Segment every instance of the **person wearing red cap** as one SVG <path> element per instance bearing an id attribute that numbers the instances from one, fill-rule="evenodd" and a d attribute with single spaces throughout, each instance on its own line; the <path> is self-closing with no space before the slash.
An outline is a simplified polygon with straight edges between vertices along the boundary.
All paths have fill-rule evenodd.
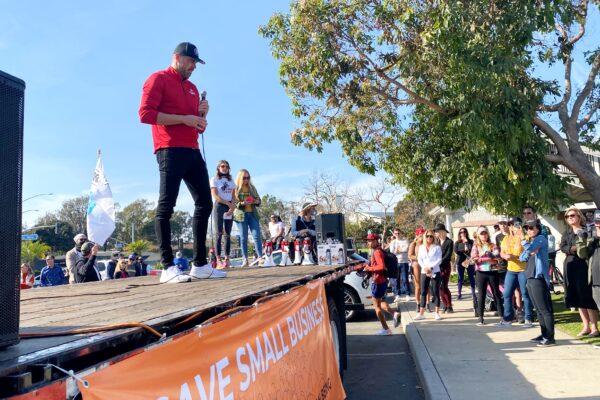
<path id="1" fill-rule="evenodd" d="M 372 251 L 370 265 L 365 267 L 364 270 L 372 274 L 372 282 L 371 289 L 373 300 L 373 304 L 378 318 L 382 325 L 382 329 L 376 333 L 379 335 L 391 335 L 392 333 L 386 321 L 384 313 L 392 315 L 394 323 L 394 327 L 400 326 L 400 313 L 392 311 L 388 303 L 386 302 L 385 297 L 388 285 L 388 281 L 385 275 L 385 255 L 379 243 L 379 236 L 373 233 L 369 233 L 366 238 L 369 247 Z"/>
<path id="2" fill-rule="evenodd" d="M 167 69 L 153 73 L 144 83 L 139 111 L 140 122 L 152 125 L 152 138 L 160 175 L 159 196 L 156 211 L 155 228 L 161 255 L 161 261 L 165 268 L 161 276 L 161 282 L 183 282 L 189 280 L 174 264 L 173 251 L 171 245 L 171 227 L 170 222 L 177 199 L 182 179 L 188 188 L 194 201 L 194 209 L 192 225 L 194 244 L 194 255 L 190 275 L 196 278 L 225 278 L 226 272 L 215 271 L 207 261 L 206 237 L 209 219 L 213 206 L 206 163 L 201 154 L 198 143 L 199 133 L 204 133 L 207 125 L 206 116 L 209 110 L 208 102 L 202 98 L 195 85 L 188 80 L 196 67 L 196 63 L 205 64 L 199 57 L 197 48 L 192 43 L 183 42 L 176 47 L 172 55 L 171 64 Z"/>

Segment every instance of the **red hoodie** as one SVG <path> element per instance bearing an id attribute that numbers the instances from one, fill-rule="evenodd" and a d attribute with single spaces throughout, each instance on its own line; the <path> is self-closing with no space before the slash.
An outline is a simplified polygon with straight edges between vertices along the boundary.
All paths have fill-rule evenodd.
<path id="1" fill-rule="evenodd" d="M 155 154 L 160 148 L 180 147 L 198 149 L 198 129 L 182 124 L 172 125 L 157 125 L 157 118 L 159 111 L 166 114 L 187 115 L 194 115 L 199 116 L 199 106 L 200 100 L 198 91 L 195 85 L 188 80 L 184 80 L 174 68 L 170 67 L 164 70 L 153 73 L 144 83 L 141 102 L 139 110 L 139 116 L 142 123 L 151 124 L 154 148 Z"/>
<path id="2" fill-rule="evenodd" d="M 366 267 L 365 270 L 373 273 L 373 283 L 379 284 L 386 283 L 387 279 L 385 276 L 385 256 L 383 250 L 379 247 L 374 250 L 370 260 L 370 266 Z"/>

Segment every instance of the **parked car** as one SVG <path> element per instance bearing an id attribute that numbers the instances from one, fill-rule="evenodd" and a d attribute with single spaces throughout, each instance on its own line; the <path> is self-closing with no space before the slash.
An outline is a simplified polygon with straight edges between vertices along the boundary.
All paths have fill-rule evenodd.
<path id="1" fill-rule="evenodd" d="M 355 271 L 345 276 L 344 280 L 345 314 L 345 318 L 347 322 L 354 320 L 360 311 L 364 310 L 366 304 L 371 303 L 371 295 L 370 286 L 368 285 L 363 286 L 363 282 L 365 279 L 365 275 L 360 271 Z M 350 259 L 364 263 L 368 263 L 368 260 L 357 253 L 349 250 L 348 255 Z"/>

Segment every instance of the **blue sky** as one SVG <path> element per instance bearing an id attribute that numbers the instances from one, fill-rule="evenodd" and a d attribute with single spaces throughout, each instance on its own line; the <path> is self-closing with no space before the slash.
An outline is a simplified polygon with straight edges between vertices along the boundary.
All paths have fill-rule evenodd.
<path id="1" fill-rule="evenodd" d="M 0 69 L 27 81 L 26 98 L 24 184 L 23 199 L 41 193 L 55 193 L 50 197 L 41 197 L 25 202 L 24 210 L 40 210 L 24 213 L 24 220 L 30 224 L 43 212 L 56 209 L 64 199 L 88 193 L 97 149 L 102 148 L 105 168 L 116 201 L 123 205 L 141 197 L 156 201 L 158 189 L 158 173 L 152 149 L 150 126 L 139 124 L 137 111 L 143 82 L 153 72 L 168 66 L 173 49 L 180 41 L 189 41 L 196 44 L 206 65 L 198 67 L 190 79 L 202 90 L 207 90 L 211 108 L 205 140 L 209 173 L 220 158 L 228 159 L 234 170 L 244 167 L 250 170 L 260 193 L 270 193 L 289 200 L 301 197 L 300 183 L 315 170 L 328 170 L 357 185 L 367 184 L 372 178 L 360 174 L 345 162 L 337 145 L 330 145 L 322 155 L 290 144 L 289 135 L 296 123 L 290 112 L 290 103 L 279 83 L 276 63 L 265 40 L 256 33 L 274 11 L 286 11 L 289 1 L 230 2 L 180 1 L 176 3 L 137 0 L 126 2 L 110 0 L 101 2 L 56 1 L 43 3 L 9 2 L 3 4 L 0 19 Z M 177 208 L 191 210 L 193 202 L 183 186 Z"/>
<path id="2" fill-rule="evenodd" d="M 261 194 L 269 193 L 287 200 L 297 200 L 302 194 L 301 183 L 314 171 L 323 170 L 336 174 L 358 188 L 372 183 L 375 178 L 360 174 L 346 163 L 337 144 L 332 144 L 321 154 L 290 145 L 289 134 L 297 124 L 290 112 L 290 102 L 279 83 L 276 61 L 272 58 L 267 41 L 258 35 L 257 30 L 275 11 L 287 11 L 289 2 L 285 0 L 238 2 L 181 1 L 171 4 L 150 0 L 79 2 L 65 0 L 49 2 L 3 2 L 0 17 L 0 69 L 25 80 L 27 84 L 26 97 L 24 183 L 23 199 L 41 193 L 55 193 L 50 197 L 39 197 L 24 203 L 24 210 L 40 210 L 24 213 L 24 220 L 29 224 L 46 211 L 57 209 L 62 201 L 88 192 L 98 147 L 102 149 L 106 174 L 113 190 L 115 201 L 123 206 L 140 197 L 156 201 L 158 189 L 158 172 L 152 149 L 150 126 L 139 124 L 137 111 L 143 82 L 153 72 L 168 66 L 173 49 L 180 41 L 190 41 L 196 44 L 206 65 L 198 67 L 191 79 L 201 90 L 207 90 L 211 108 L 205 140 L 209 173 L 213 173 L 216 161 L 224 158 L 229 160 L 235 172 L 241 167 L 249 169 Z M 586 36 L 579 48 L 589 48 L 597 44 L 600 36 L 600 25 L 588 24 Z M 582 86 L 590 67 L 576 61 L 573 71 L 575 90 Z M 191 211 L 193 201 L 183 186 L 177 208 Z M 544 78 L 562 75 L 562 65 L 556 65 L 550 69 L 537 69 Z M 598 9 L 594 5 L 589 22 L 599 19 Z M 582 53 L 579 49 L 575 60 L 581 61 Z"/>

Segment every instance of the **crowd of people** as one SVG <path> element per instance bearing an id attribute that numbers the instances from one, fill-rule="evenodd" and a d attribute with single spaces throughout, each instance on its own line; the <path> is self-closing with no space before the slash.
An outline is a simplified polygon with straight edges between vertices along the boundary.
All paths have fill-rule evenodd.
<path id="1" fill-rule="evenodd" d="M 97 257 L 99 250 L 99 245 L 89 241 L 85 234 L 79 234 L 74 237 L 75 246 L 65 254 L 66 269 L 56 264 L 55 256 L 51 254 L 46 255 L 45 260 L 46 265 L 41 269 L 39 277 L 39 287 L 45 287 L 99 281 L 103 279 L 99 269 Z M 114 251 L 105 263 L 105 274 L 104 279 L 121 279 L 133 276 L 146 276 L 148 272 L 148 266 L 143 257 L 134 252 L 127 257 L 118 251 Z M 28 289 L 35 286 L 35 274 L 29 263 L 22 263 L 21 268 L 20 289 Z"/>
<path id="2" fill-rule="evenodd" d="M 442 223 L 431 229 L 416 228 L 412 242 L 398 229 L 393 229 L 393 235 L 385 244 L 379 244 L 379 237 L 369 235 L 367 239 L 372 249 L 386 250 L 397 256 L 398 274 L 388 280 L 396 297 L 393 302 L 401 302 L 403 294 L 408 301 L 413 287 L 417 307 L 415 321 L 426 319 L 426 310 L 432 312 L 434 320 L 441 320 L 444 313 L 453 313 L 452 297 L 448 285 L 453 259 L 458 278 L 456 299 L 463 300 L 463 289 L 468 283 L 472 300 L 472 307 L 477 326 L 485 326 L 486 296 L 492 297 L 500 320 L 496 325 L 500 327 L 509 327 L 516 323 L 527 328 L 533 326 L 535 310 L 541 334 L 532 339 L 539 347 L 555 346 L 553 306 L 551 296 L 550 258 L 555 257 L 554 240 L 548 227 L 542 224 L 533 207 L 526 206 L 521 217 L 500 218 L 492 235 L 486 226 L 477 227 L 472 240 L 467 228 L 460 228 L 455 242 L 448 238 L 448 231 Z M 558 247 L 566 256 L 563 268 L 565 284 L 565 306 L 579 311 L 583 328 L 577 337 L 600 337 L 598 326 L 598 310 L 600 306 L 600 254 L 600 210 L 588 219 L 578 208 L 572 207 L 565 211 L 564 216 L 567 228 Z M 389 310 L 381 286 L 388 283 L 380 275 L 372 274 L 372 294 L 376 311 L 382 322 L 382 334 L 391 334 L 383 316 Z M 373 251 L 370 266 L 364 269 L 372 273 L 382 263 Z"/>

